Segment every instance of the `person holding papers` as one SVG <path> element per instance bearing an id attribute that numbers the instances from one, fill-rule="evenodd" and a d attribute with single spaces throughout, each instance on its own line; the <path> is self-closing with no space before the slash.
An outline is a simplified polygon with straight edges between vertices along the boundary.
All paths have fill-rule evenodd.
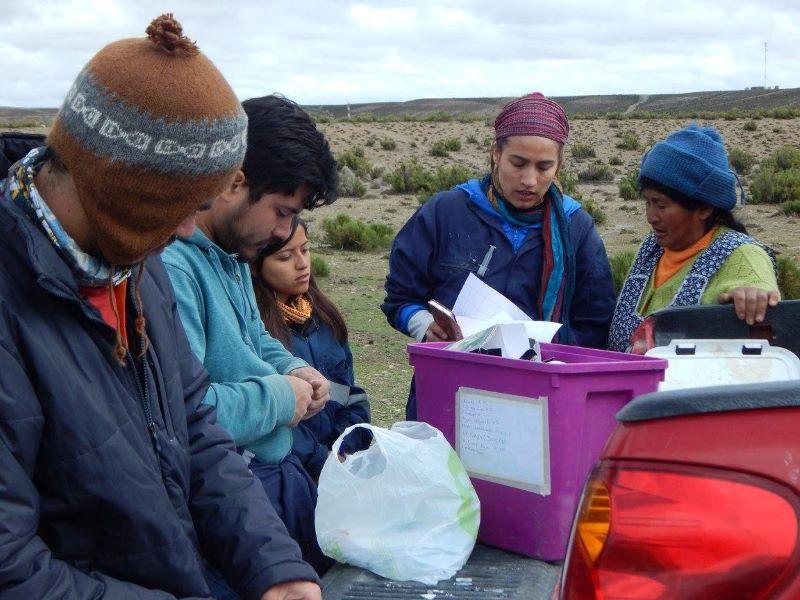
<path id="1" fill-rule="evenodd" d="M 495 120 L 495 138 L 490 151 L 490 172 L 481 179 L 471 180 L 432 197 L 409 220 L 394 239 L 385 287 L 387 296 L 381 307 L 392 327 L 420 341 L 442 341 L 449 339 L 428 310 L 427 302 L 432 299 L 451 308 L 471 272 L 513 302 L 532 319 L 562 323 L 556 342 L 599 348 L 605 347 L 615 299 L 611 270 L 603 243 L 590 216 L 574 199 L 562 193 L 556 179 L 563 164 L 564 148 L 570 130 L 564 110 L 555 102 L 536 92 L 508 102 Z M 413 386 L 406 412 L 409 419 L 417 417 Z"/>

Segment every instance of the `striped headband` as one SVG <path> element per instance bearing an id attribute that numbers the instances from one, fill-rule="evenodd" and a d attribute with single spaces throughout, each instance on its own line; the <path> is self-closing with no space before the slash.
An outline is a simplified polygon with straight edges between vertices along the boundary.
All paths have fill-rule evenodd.
<path id="1" fill-rule="evenodd" d="M 495 139 L 498 140 L 512 136 L 538 136 L 550 139 L 562 144 L 566 143 L 569 133 L 569 125 L 567 117 L 562 107 L 557 103 L 545 97 L 539 91 L 513 100 L 505 105 L 495 120 Z"/>

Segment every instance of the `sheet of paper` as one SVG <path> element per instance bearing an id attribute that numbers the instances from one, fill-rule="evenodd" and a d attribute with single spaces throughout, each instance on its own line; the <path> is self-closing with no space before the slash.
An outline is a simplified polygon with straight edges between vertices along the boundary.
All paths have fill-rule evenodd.
<path id="1" fill-rule="evenodd" d="M 512 320 L 530 320 L 530 317 L 499 292 L 489 286 L 472 273 L 470 273 L 459 294 L 452 310 L 454 314 L 480 320 L 490 321 L 497 315 L 502 312 L 508 313 Z"/>
<path id="2" fill-rule="evenodd" d="M 508 358 L 520 358 L 524 353 L 530 349 L 530 343 L 524 325 L 520 323 L 499 324 L 495 329 L 494 334 L 488 343 L 488 347 L 493 347 L 500 348 L 501 352 L 501 356 Z"/>
<path id="3" fill-rule="evenodd" d="M 531 398 L 469 388 L 459 388 L 456 400 L 456 450 L 469 475 L 476 478 L 546 495 L 550 494 L 549 434 L 546 397 Z"/>
<path id="4" fill-rule="evenodd" d="M 497 324 L 516 323 L 524 323 L 528 337 L 539 342 L 550 343 L 562 324 L 544 321 L 533 321 L 520 309 L 513 303 L 474 275 L 470 273 L 453 307 L 453 312 L 465 338 Z"/>
<path id="5" fill-rule="evenodd" d="M 528 337 L 541 343 L 543 342 L 550 343 L 557 332 L 561 328 L 562 324 L 556 322 L 542 321 L 523 321 Z"/>
<path id="6" fill-rule="evenodd" d="M 513 322 L 512 318 L 506 311 L 502 311 L 489 320 L 473 318 L 456 314 L 456 319 L 461 329 L 463 337 L 467 337 L 473 334 L 486 329 L 496 324 Z"/>

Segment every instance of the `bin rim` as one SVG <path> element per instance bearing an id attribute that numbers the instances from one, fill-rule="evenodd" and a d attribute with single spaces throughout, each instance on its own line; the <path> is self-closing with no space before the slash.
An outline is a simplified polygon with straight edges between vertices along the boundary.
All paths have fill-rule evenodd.
<path id="1" fill-rule="evenodd" d="M 560 344 L 540 343 L 543 353 L 549 353 L 565 358 L 576 356 L 581 358 L 580 362 L 561 364 L 544 363 L 473 353 L 447 350 L 443 347 L 450 342 L 414 342 L 407 345 L 409 364 L 414 367 L 416 357 L 424 357 L 523 370 L 556 374 L 566 374 L 588 372 L 663 371 L 668 367 L 668 360 L 662 358 Z"/>

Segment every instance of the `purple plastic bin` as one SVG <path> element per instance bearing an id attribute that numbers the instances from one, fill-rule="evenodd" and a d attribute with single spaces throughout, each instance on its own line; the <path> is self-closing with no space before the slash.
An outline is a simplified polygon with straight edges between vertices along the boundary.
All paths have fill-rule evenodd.
<path id="1" fill-rule="evenodd" d="M 456 396 L 460 387 L 533 398 L 545 397 L 549 440 L 550 494 L 546 495 L 470 475 L 481 502 L 481 522 L 478 541 L 546 561 L 563 561 L 573 518 L 585 480 L 615 425 L 615 414 L 634 397 L 657 390 L 668 364 L 666 360 L 614 352 L 553 344 L 541 344 L 543 358 L 558 360 L 568 364 L 549 364 L 453 351 L 442 349 L 447 343 L 417 343 L 408 345 L 409 361 L 415 370 L 418 419 L 439 428 L 456 449 Z"/>

